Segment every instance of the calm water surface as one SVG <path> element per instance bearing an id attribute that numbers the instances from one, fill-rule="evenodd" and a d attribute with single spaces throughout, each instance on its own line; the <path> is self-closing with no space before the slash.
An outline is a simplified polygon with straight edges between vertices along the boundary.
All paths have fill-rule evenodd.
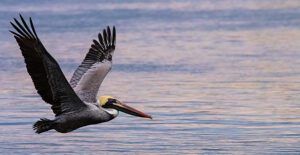
<path id="1" fill-rule="evenodd" d="M 235 0 L 215 1 L 211 0 L 201 1 L 101 1 L 50 1 L 26 0 L 19 3 L 6 0 L 0 2 L 0 104 L 0 152 L 4 154 L 170 154 L 300 154 L 300 148 L 300 4 L 298 0 L 251 1 Z M 112 71 L 105 80 L 100 90 L 100 94 L 114 96 L 127 103 L 152 115 L 154 119 L 148 120 L 130 116 L 121 113 L 119 117 L 110 122 L 81 128 L 71 133 L 61 134 L 53 131 L 38 135 L 33 132 L 32 124 L 41 117 L 54 118 L 49 105 L 45 104 L 37 94 L 27 73 L 18 47 L 12 35 L 8 33 L 9 23 L 20 12 L 27 17 L 32 16 L 39 36 L 50 53 L 58 60 L 65 74 L 69 78 L 86 53 L 91 43 L 101 29 L 108 25 L 117 25 L 117 47 L 114 57 L 114 65 Z"/>

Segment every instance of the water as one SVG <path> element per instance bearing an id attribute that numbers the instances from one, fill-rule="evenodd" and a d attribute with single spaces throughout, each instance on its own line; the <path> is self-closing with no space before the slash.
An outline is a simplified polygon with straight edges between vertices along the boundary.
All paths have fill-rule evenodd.
<path id="1" fill-rule="evenodd" d="M 0 113 L 0 149 L 3 154 L 172 154 L 300 154 L 300 149 L 300 40 L 300 1 L 275 0 L 271 1 L 244 1 L 240 0 L 228 1 L 192 1 L 84 1 L 31 1 L 14 2 L 5 0 L 0 2 L 0 42 L 0 80 L 1 84 L 0 97 L 1 106 Z M 100 94 L 113 96 L 152 115 L 154 119 L 148 120 L 130 116 L 123 113 L 113 121 L 101 124 L 84 127 L 67 134 L 62 134 L 52 131 L 39 135 L 35 134 L 32 129 L 32 124 L 41 117 L 54 118 L 49 105 L 45 104 L 37 94 L 28 75 L 16 42 L 8 31 L 11 27 L 8 22 L 20 12 L 26 17 L 33 17 L 39 36 L 48 50 L 58 61 L 68 79 L 81 61 L 98 32 L 107 25 L 117 25 L 117 47 L 114 57 L 114 66 L 101 87 Z"/>

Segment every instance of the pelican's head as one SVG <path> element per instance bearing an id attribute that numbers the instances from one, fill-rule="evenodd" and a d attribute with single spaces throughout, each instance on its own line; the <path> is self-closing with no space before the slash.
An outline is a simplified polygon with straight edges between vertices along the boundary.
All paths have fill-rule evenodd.
<path id="1" fill-rule="evenodd" d="M 100 106 L 104 109 L 109 113 L 115 116 L 117 115 L 117 112 L 112 111 L 113 109 L 119 111 L 121 111 L 128 114 L 140 117 L 143 117 L 152 119 L 152 117 L 151 116 L 144 113 L 129 106 L 123 103 L 122 103 L 116 99 L 110 96 L 101 96 L 99 99 Z"/>

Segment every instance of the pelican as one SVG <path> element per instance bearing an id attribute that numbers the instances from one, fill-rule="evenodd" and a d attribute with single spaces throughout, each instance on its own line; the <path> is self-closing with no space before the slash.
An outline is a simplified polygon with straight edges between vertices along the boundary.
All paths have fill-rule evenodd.
<path id="1" fill-rule="evenodd" d="M 25 21 L 20 13 L 20 20 L 14 19 L 14 23 L 10 22 L 15 31 L 10 31 L 14 36 L 19 46 L 25 61 L 27 71 L 31 77 L 34 85 L 37 92 L 45 102 L 51 105 L 51 108 L 56 117 L 52 120 L 46 118 L 42 118 L 32 125 L 35 132 L 39 134 L 53 129 L 61 133 L 67 133 L 84 126 L 110 121 L 118 116 L 119 111 L 132 115 L 152 119 L 152 117 L 123 103 L 111 96 L 101 96 L 97 98 L 97 94 L 100 86 L 105 77 L 111 69 L 112 65 L 112 57 L 115 49 L 116 39 L 116 30 L 114 26 L 111 31 L 109 26 L 101 32 L 98 35 L 98 41 L 94 40 L 90 48 L 83 61 L 75 71 L 69 83 L 65 77 L 59 65 L 53 57 L 49 54 L 36 33 L 31 17 L 29 18 L 30 26 Z"/>

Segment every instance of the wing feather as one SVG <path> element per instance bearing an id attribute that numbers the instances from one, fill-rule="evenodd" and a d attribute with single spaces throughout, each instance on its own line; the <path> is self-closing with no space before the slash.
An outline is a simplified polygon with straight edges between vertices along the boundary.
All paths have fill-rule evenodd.
<path id="1" fill-rule="evenodd" d="M 103 49 L 106 49 L 105 42 L 104 44 L 103 38 L 100 32 L 98 35 L 98 37 L 99 41 Z"/>
<path id="2" fill-rule="evenodd" d="M 25 60 L 27 70 L 32 79 L 32 80 L 37 91 L 44 101 L 52 105 L 52 109 L 55 114 L 59 115 L 66 112 L 75 111 L 86 106 L 79 98 L 74 91 L 66 79 L 58 64 L 54 58 L 49 54 L 39 39 L 34 28 L 33 22 L 30 17 L 30 22 L 31 30 L 21 15 L 20 16 L 22 24 L 16 19 L 14 19 L 16 25 L 13 23 L 11 23 L 13 27 L 17 32 L 11 31 L 9 32 L 13 33 L 16 40 L 20 47 L 23 56 Z"/>
<path id="3" fill-rule="evenodd" d="M 114 26 L 112 33 L 109 27 L 103 30 L 103 38 L 101 33 L 98 34 L 98 41 L 94 40 L 89 51 L 85 57 L 83 61 L 75 71 L 70 81 L 71 86 L 73 87 L 75 91 L 82 100 L 88 102 L 96 102 L 96 97 L 100 86 L 102 82 L 107 74 L 111 70 L 112 62 L 112 55 L 115 49 L 116 31 Z"/>
<path id="4" fill-rule="evenodd" d="M 107 41 L 109 46 L 112 45 L 111 42 L 111 31 L 109 27 L 107 27 L 107 31 L 108 35 Z"/>

